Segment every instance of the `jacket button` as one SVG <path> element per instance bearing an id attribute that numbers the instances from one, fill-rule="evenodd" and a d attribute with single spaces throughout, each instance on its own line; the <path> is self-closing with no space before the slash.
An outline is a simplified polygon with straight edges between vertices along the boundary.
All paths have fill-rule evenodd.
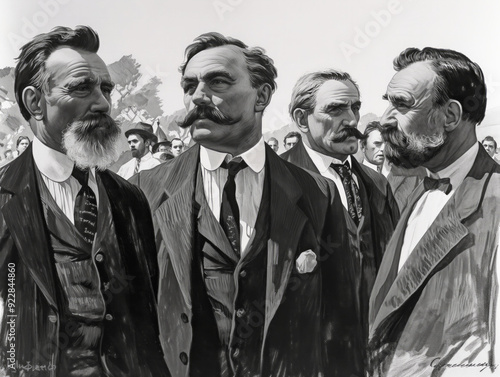
<path id="1" fill-rule="evenodd" d="M 188 361 L 188 357 L 186 353 L 184 352 L 182 352 L 179 357 L 180 357 L 181 362 L 185 365 L 187 365 Z"/>
<path id="2" fill-rule="evenodd" d="M 189 321 L 188 316 L 184 313 L 181 314 L 181 319 L 184 323 L 188 323 Z"/>
<path id="3" fill-rule="evenodd" d="M 236 313 L 237 317 L 241 318 L 245 314 L 245 310 L 242 308 L 241 308 L 237 310 Z"/>
<path id="4" fill-rule="evenodd" d="M 48 320 L 52 323 L 56 323 L 57 321 L 57 316 L 53 314 L 49 315 L 48 316 Z"/>
<path id="5" fill-rule="evenodd" d="M 108 314 L 105 315 L 105 319 L 109 321 L 113 320 L 113 316 L 112 315 L 108 313 Z"/>
<path id="6" fill-rule="evenodd" d="M 236 348 L 233 353 L 233 357 L 235 357 L 235 358 L 239 356 L 240 351 L 239 348 Z"/>
<path id="7" fill-rule="evenodd" d="M 242 277 L 246 277 L 247 273 L 246 270 L 241 270 L 240 273 L 241 278 Z"/>
<path id="8" fill-rule="evenodd" d="M 95 260 L 98 262 L 102 262 L 104 258 L 102 253 L 97 253 L 95 256 Z"/>

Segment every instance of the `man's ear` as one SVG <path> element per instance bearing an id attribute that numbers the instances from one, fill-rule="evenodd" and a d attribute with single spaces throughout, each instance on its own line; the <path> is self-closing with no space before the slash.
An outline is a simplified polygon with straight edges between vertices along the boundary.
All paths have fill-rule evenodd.
<path id="1" fill-rule="evenodd" d="M 300 108 L 296 108 L 293 112 L 292 117 L 295 123 L 301 132 L 306 133 L 309 131 L 308 122 L 308 112 L 305 110 Z"/>
<path id="2" fill-rule="evenodd" d="M 258 112 L 263 112 L 268 105 L 269 105 L 272 95 L 272 89 L 270 85 L 266 83 L 267 84 L 262 84 L 257 90 L 257 100 L 255 104 L 255 111 Z"/>
<path id="3" fill-rule="evenodd" d="M 25 107 L 32 117 L 39 121 L 43 119 L 44 114 L 41 105 L 42 94 L 41 90 L 37 89 L 33 86 L 28 86 L 23 90 L 21 99 Z"/>
<path id="4" fill-rule="evenodd" d="M 453 131 L 457 127 L 458 127 L 462 119 L 462 114 L 463 114 L 461 105 L 458 101 L 454 100 L 449 100 L 447 104 L 444 106 L 445 124 L 445 131 L 449 132 Z"/>

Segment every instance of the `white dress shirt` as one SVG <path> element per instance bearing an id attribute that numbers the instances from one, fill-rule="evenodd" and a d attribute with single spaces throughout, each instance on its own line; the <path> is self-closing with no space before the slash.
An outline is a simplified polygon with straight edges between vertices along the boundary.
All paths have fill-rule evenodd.
<path id="1" fill-rule="evenodd" d="M 240 213 L 240 234 L 241 256 L 243 256 L 247 245 L 255 229 L 255 225 L 262 197 L 265 171 L 265 147 L 264 140 L 262 137 L 257 144 L 239 156 L 245 161 L 248 167 L 238 172 L 235 178 L 236 190 L 236 199 Z M 223 190 L 228 176 L 228 170 L 220 167 L 223 161 L 229 162 L 233 158 L 231 155 L 211 150 L 201 146 L 200 149 L 200 160 L 204 191 L 209 206 L 216 219 L 220 221 L 220 211 L 221 207 Z"/>
<path id="2" fill-rule="evenodd" d="M 345 161 L 341 161 L 330 156 L 328 156 L 313 150 L 304 143 L 304 146 L 308 154 L 312 160 L 314 164 L 322 176 L 331 180 L 335 183 L 340 195 L 341 201 L 345 209 L 348 209 L 347 198 L 344 187 L 342 183 L 342 179 L 334 169 L 330 166 L 332 163 L 337 164 L 344 164 Z M 346 160 L 347 160 L 352 172 L 352 165 L 351 156 L 349 155 Z M 359 188 L 358 180 L 355 174 L 352 173 L 353 180 Z"/>
<path id="3" fill-rule="evenodd" d="M 33 156 L 35 164 L 41 174 L 42 179 L 56 203 L 69 220 L 74 224 L 74 209 L 76 197 L 82 186 L 75 177 L 70 176 L 73 170 L 74 164 L 66 155 L 47 146 L 35 137 L 33 141 Z M 99 203 L 99 195 L 95 173 L 95 169 L 91 169 L 88 184 L 95 194 L 97 203 Z"/>
<path id="4" fill-rule="evenodd" d="M 129 180 L 135 173 L 135 169 L 137 164 L 138 158 L 133 158 L 121 166 L 117 173 L 119 175 L 125 179 Z M 148 170 L 153 168 L 161 164 L 161 161 L 153 157 L 152 153 L 148 152 L 140 159 L 139 172 L 144 170 Z"/>
<path id="5" fill-rule="evenodd" d="M 452 186 L 452 190 L 447 194 L 438 189 L 426 191 L 416 203 L 408 220 L 404 236 L 404 240 L 402 245 L 398 271 L 401 269 L 415 247 L 430 227 L 441 211 L 463 181 L 471 169 L 479 150 L 479 146 L 476 142 L 470 149 L 448 167 L 434 174 L 428 171 L 428 176 L 435 178 L 450 178 L 450 182 Z"/>

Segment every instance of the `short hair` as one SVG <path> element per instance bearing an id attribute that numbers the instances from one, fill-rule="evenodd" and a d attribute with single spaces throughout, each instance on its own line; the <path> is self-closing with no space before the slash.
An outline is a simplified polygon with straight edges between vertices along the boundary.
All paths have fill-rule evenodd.
<path id="1" fill-rule="evenodd" d="M 268 145 L 270 143 L 268 142 L 275 141 L 277 144 L 278 142 L 278 140 L 274 137 L 270 137 L 267 141 Z"/>
<path id="2" fill-rule="evenodd" d="M 286 145 L 286 141 L 288 138 L 297 137 L 300 141 L 302 137 L 300 133 L 295 131 L 290 131 L 292 132 L 287 133 L 285 137 L 284 138 L 284 142 Z"/>
<path id="3" fill-rule="evenodd" d="M 378 132 L 382 133 L 382 127 L 380 122 L 378 121 L 372 121 L 368 123 L 365 129 L 363 135 L 364 133 L 365 138 L 361 139 L 361 143 L 365 148 L 369 134 L 373 132 L 374 131 L 380 131 Z"/>
<path id="4" fill-rule="evenodd" d="M 319 71 L 306 74 L 299 78 L 293 89 L 291 99 L 289 106 L 289 113 L 293 119 L 293 112 L 298 108 L 305 110 L 309 113 L 313 111 L 316 105 L 316 95 L 319 89 L 325 82 L 330 80 L 343 81 L 350 81 L 355 86 L 359 94 L 359 88 L 355 81 L 351 77 L 348 73 L 332 69 Z"/>
<path id="5" fill-rule="evenodd" d="M 485 140 L 486 141 L 490 141 L 494 143 L 494 147 L 496 151 L 497 147 L 497 143 L 495 139 L 491 136 L 487 136 L 482 140 L 481 144 L 483 144 Z"/>
<path id="6" fill-rule="evenodd" d="M 184 141 L 183 143 L 182 139 L 176 137 L 171 140 L 171 145 L 173 145 L 173 142 L 176 140 L 180 141 L 183 147 L 184 145 Z"/>
<path id="7" fill-rule="evenodd" d="M 99 38 L 97 33 L 91 28 L 87 26 L 79 26 L 73 29 L 66 27 L 57 27 L 47 33 L 37 35 L 32 40 L 21 47 L 21 52 L 17 60 L 17 64 L 15 68 L 15 81 L 14 85 L 16 100 L 19 105 L 21 113 L 26 120 L 30 120 L 31 116 L 24 104 L 22 100 L 22 92 L 26 87 L 31 86 L 41 90 L 47 79 L 45 69 L 45 64 L 51 53 L 61 46 L 66 46 L 83 50 L 92 53 L 96 53 L 99 48 Z"/>
<path id="8" fill-rule="evenodd" d="M 16 142 L 16 148 L 18 147 L 20 143 L 24 140 L 28 140 L 28 144 L 30 141 L 29 137 L 25 136 L 19 136 Z"/>
<path id="9" fill-rule="evenodd" d="M 468 57 L 463 54 L 453 50 L 426 47 L 421 50 L 417 48 L 406 48 L 394 61 L 394 70 L 399 71 L 416 62 L 430 61 L 431 66 L 437 76 L 434 88 L 433 99 L 434 107 L 438 107 L 444 105 L 448 100 L 452 99 L 457 101 L 461 104 L 463 111 L 462 120 L 467 120 L 478 125 L 484 119 L 487 99 L 486 96 L 486 87 L 483 73 L 478 64 L 471 61 Z"/>
<path id="10" fill-rule="evenodd" d="M 231 37 L 227 37 L 219 33 L 213 32 L 201 34 L 201 35 L 194 39 L 194 42 L 187 47 L 185 51 L 185 59 L 179 70 L 183 75 L 189 61 L 197 54 L 202 51 L 212 48 L 230 45 L 240 47 L 245 57 L 252 87 L 256 88 L 264 84 L 269 84 L 273 92 L 276 90 L 277 86 L 275 79 L 277 78 L 277 70 L 272 59 L 265 54 L 265 50 L 259 47 L 249 47 L 241 41 Z"/>

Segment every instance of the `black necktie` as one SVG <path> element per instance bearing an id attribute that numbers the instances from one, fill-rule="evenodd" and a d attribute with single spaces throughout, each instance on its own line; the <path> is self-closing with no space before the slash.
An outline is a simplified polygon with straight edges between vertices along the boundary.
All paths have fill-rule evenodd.
<path id="1" fill-rule="evenodd" d="M 241 170 L 247 167 L 245 161 L 240 158 L 236 158 L 228 163 L 225 162 L 220 166 L 228 170 L 228 177 L 223 190 L 220 217 L 220 223 L 236 254 L 240 256 L 240 221 L 239 210 L 236 198 L 236 192 L 235 175 Z"/>
<path id="2" fill-rule="evenodd" d="M 437 189 L 442 191 L 446 194 L 448 194 L 452 190 L 452 186 L 450 182 L 450 179 L 448 178 L 437 179 L 429 177 L 425 177 L 423 183 L 426 191 L 431 190 L 435 190 Z"/>
<path id="3" fill-rule="evenodd" d="M 98 213 L 96 197 L 94 192 L 88 185 L 88 179 L 89 171 L 82 171 L 75 166 L 72 173 L 72 176 L 77 179 L 82 186 L 76 197 L 74 211 L 74 222 L 77 229 L 81 234 L 91 249 L 97 228 L 97 217 Z"/>
<path id="4" fill-rule="evenodd" d="M 349 214 L 357 226 L 358 225 L 362 216 L 362 205 L 360 196 L 358 188 L 352 177 L 351 170 L 347 161 L 343 164 L 336 164 L 332 163 L 330 166 L 334 169 L 341 178 L 343 187 L 346 195 Z"/>

